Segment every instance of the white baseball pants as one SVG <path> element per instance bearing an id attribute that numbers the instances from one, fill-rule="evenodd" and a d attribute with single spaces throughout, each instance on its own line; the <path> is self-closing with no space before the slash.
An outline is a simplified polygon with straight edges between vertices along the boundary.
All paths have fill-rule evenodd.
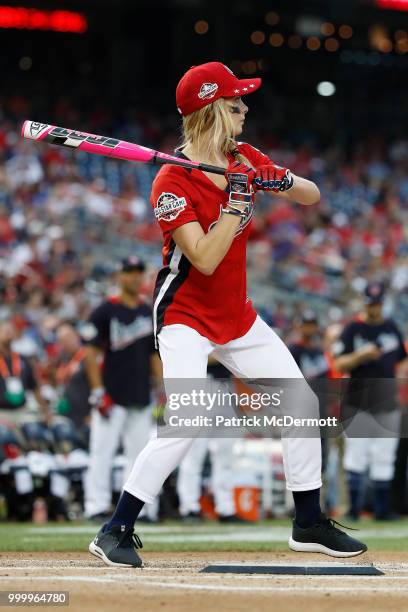
<path id="1" fill-rule="evenodd" d="M 129 474 L 137 456 L 145 446 L 153 432 L 152 415 L 152 410 L 151 406 L 141 409 L 131 409 L 116 405 L 112 408 L 109 418 L 103 418 L 97 409 L 92 410 L 91 417 L 90 434 L 89 465 L 85 480 L 85 516 L 89 517 L 93 515 L 110 511 L 112 492 L 112 466 L 114 458 L 121 441 L 123 441 L 124 453 L 126 458 L 125 481 Z"/>
<path id="2" fill-rule="evenodd" d="M 363 411 L 356 414 L 352 422 L 346 429 L 344 451 L 343 466 L 345 470 L 363 474 L 368 470 L 370 479 L 380 481 L 391 481 L 394 474 L 394 465 L 397 452 L 400 417 L 400 410 L 395 410 L 391 412 L 374 414 Z M 350 437 L 353 433 L 357 436 L 363 432 L 370 437 Z M 384 437 L 392 433 L 394 437 Z"/>
<path id="3" fill-rule="evenodd" d="M 158 336 L 160 354 L 163 364 L 163 375 L 165 380 L 181 378 L 206 379 L 208 356 L 211 354 L 238 378 L 264 379 L 285 378 L 303 379 L 303 376 L 289 350 L 279 336 L 258 316 L 252 327 L 244 336 L 221 345 L 212 342 L 190 327 L 179 324 L 165 326 Z M 193 443 L 193 438 L 158 438 L 154 436 L 138 456 L 124 487 L 126 491 L 147 503 L 152 503 L 169 474 L 176 468 Z M 312 490 L 321 487 L 321 437 L 286 438 L 282 439 L 285 472 L 288 489 L 294 491 Z M 318 399 L 309 388 L 300 401 L 308 402 L 308 415 L 318 417 Z M 288 413 L 292 407 L 288 406 L 284 408 Z M 312 414 L 309 406 L 313 406 Z"/>
<path id="4" fill-rule="evenodd" d="M 234 463 L 233 448 L 236 441 L 232 438 L 219 438 L 211 439 L 199 437 L 195 440 L 181 462 L 179 468 L 177 480 L 177 490 L 179 498 L 179 509 L 182 516 L 192 513 L 201 512 L 200 501 L 202 477 L 202 471 L 207 451 L 209 449 L 211 460 L 211 487 L 215 503 L 215 509 L 218 515 L 227 516 L 235 514 L 235 507 L 233 491 L 234 481 Z"/>

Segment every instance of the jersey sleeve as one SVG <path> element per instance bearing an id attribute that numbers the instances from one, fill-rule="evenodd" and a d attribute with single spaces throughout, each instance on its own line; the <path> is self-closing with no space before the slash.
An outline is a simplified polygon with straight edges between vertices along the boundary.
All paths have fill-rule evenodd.
<path id="1" fill-rule="evenodd" d="M 246 143 L 238 142 L 238 148 L 239 152 L 248 159 L 253 167 L 256 169 L 260 166 L 269 164 L 274 162 L 270 158 L 255 147 Z"/>
<path id="2" fill-rule="evenodd" d="M 158 221 L 163 233 L 169 232 L 187 223 L 198 221 L 188 182 L 188 177 L 181 174 L 171 174 L 167 173 L 159 174 L 153 184 L 151 195 L 151 202 L 156 220 Z"/>
<path id="3" fill-rule="evenodd" d="M 95 346 L 99 348 L 105 348 L 109 341 L 109 330 L 110 318 L 108 310 L 108 303 L 103 303 L 95 309 L 91 314 L 87 323 L 81 328 L 80 332 L 83 343 L 88 345 Z"/>
<path id="4" fill-rule="evenodd" d="M 334 357 L 338 357 L 342 355 L 348 354 L 353 352 L 353 340 L 354 334 L 353 329 L 353 325 L 349 323 L 343 330 L 339 338 L 333 343 L 332 348 L 332 352 Z"/>

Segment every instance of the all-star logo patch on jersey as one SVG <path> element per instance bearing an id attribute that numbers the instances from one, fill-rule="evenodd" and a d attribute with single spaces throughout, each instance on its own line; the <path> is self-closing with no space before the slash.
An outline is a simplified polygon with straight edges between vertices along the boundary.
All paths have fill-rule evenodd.
<path id="1" fill-rule="evenodd" d="M 187 203 L 184 197 L 179 197 L 172 193 L 167 192 L 163 192 L 159 197 L 157 201 L 156 206 L 154 209 L 154 213 L 157 220 L 161 220 L 169 222 L 174 220 L 186 207 Z"/>
<path id="2" fill-rule="evenodd" d="M 211 99 L 216 93 L 218 89 L 218 84 L 214 83 L 203 83 L 197 96 L 201 99 Z"/>

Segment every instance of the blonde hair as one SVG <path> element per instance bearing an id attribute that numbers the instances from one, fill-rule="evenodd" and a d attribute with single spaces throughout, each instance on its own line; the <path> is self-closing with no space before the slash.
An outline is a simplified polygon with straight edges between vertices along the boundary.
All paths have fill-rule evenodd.
<path id="1" fill-rule="evenodd" d="M 219 151 L 225 155 L 231 154 L 238 160 L 250 166 L 250 162 L 242 155 L 238 151 L 236 142 L 234 139 L 234 127 L 232 119 L 231 111 L 224 98 L 220 98 L 212 103 L 188 115 L 183 117 L 182 130 L 182 142 L 179 148 L 182 149 L 187 146 L 193 146 L 200 150 L 204 147 L 204 151 L 210 159 L 215 151 Z"/>

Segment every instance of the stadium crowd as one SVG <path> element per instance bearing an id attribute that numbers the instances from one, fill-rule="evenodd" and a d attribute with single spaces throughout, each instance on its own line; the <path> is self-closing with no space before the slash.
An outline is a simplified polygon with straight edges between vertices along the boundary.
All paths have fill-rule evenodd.
<path id="1" fill-rule="evenodd" d="M 42 388 L 48 389 L 50 402 L 58 403 L 54 390 L 63 349 L 58 334 L 62 323 L 71 323 L 77 330 L 87 320 L 90 312 L 112 287 L 115 262 L 119 256 L 136 253 L 149 260 L 144 293 L 150 297 L 156 270 L 160 264 L 161 233 L 154 218 L 149 201 L 150 185 L 158 168 L 150 166 L 135 165 L 25 141 L 20 138 L 21 118 L 28 115 L 28 100 L 16 97 L 6 101 L 0 111 L 0 319 L 12 318 L 18 335 L 14 345 L 16 351 L 33 361 Z M 255 288 L 261 282 L 264 291 L 270 290 L 270 303 L 263 302 L 263 313 L 268 322 L 286 337 L 292 333 L 294 316 L 301 305 L 313 304 L 318 299 L 323 306 L 323 325 L 346 320 L 356 312 L 360 294 L 368 281 L 383 281 L 388 289 L 387 308 L 392 309 L 406 335 L 408 320 L 408 140 L 399 139 L 387 140 L 378 135 L 359 139 L 346 146 L 335 143 L 325 147 L 307 138 L 298 144 L 265 136 L 264 126 L 251 125 L 251 140 L 275 161 L 316 182 L 321 190 L 321 204 L 317 207 L 298 207 L 263 194 L 258 196 L 249 252 L 249 277 Z M 88 131 L 133 141 L 170 153 L 178 145 L 175 118 L 159 119 L 139 113 L 128 114 L 115 124 L 107 113 L 95 111 L 80 122 Z M 68 100 L 62 100 L 53 113 L 56 124 L 71 127 L 77 125 L 78 115 Z M 272 298 L 276 289 L 295 298 L 287 302 Z"/>

